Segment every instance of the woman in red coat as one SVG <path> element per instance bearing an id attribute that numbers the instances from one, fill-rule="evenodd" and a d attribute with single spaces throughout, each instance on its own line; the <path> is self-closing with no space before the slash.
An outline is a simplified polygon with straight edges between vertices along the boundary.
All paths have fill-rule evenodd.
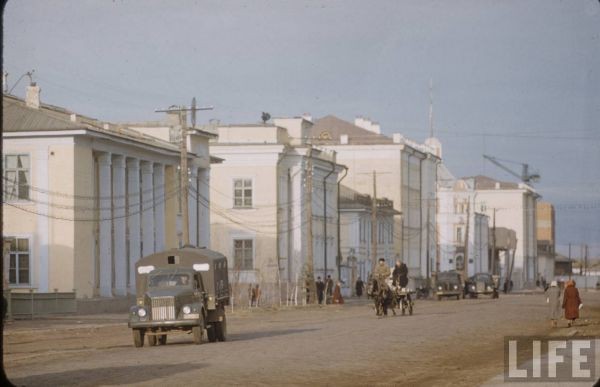
<path id="1" fill-rule="evenodd" d="M 565 311 L 565 319 L 569 320 L 568 325 L 569 327 L 574 323 L 575 319 L 579 318 L 579 309 L 581 302 L 578 290 L 575 286 L 575 281 L 569 280 L 566 285 L 563 297 L 563 302 L 562 306 Z"/>

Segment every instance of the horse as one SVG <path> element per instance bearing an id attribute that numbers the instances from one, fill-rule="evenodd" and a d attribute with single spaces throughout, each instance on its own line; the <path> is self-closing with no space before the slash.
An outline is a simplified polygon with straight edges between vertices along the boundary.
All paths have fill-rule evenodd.
<path id="1" fill-rule="evenodd" d="M 387 316 L 388 309 L 391 307 L 393 314 L 396 315 L 394 302 L 395 298 L 393 295 L 392 291 L 388 285 L 384 283 L 381 287 L 376 279 L 370 281 L 367 291 L 368 296 L 374 298 L 374 304 L 377 316 Z"/>

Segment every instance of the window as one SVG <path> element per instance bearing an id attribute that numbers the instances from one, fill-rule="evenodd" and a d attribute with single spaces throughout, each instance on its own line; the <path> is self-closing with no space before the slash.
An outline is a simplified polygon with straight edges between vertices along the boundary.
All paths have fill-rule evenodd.
<path id="1" fill-rule="evenodd" d="M 30 283 L 30 264 L 29 239 L 23 238 L 6 238 L 11 241 L 9 249 L 9 265 L 8 269 L 9 283 L 15 285 L 26 285 Z"/>
<path id="2" fill-rule="evenodd" d="M 4 201 L 25 200 L 29 200 L 30 166 L 28 155 L 6 155 L 4 159 L 4 182 L 5 186 L 4 191 Z"/>
<path id="3" fill-rule="evenodd" d="M 234 241 L 234 265 L 237 270 L 253 270 L 253 239 L 238 239 Z"/>
<path id="4" fill-rule="evenodd" d="M 461 243 L 462 243 L 463 237 L 463 232 L 462 227 L 456 227 L 455 241 Z"/>
<path id="5" fill-rule="evenodd" d="M 384 240 L 384 225 L 381 221 L 379 222 L 378 223 L 378 243 L 382 244 L 382 243 L 386 242 Z"/>
<path id="6" fill-rule="evenodd" d="M 234 179 L 234 208 L 248 208 L 252 207 L 252 179 Z"/>

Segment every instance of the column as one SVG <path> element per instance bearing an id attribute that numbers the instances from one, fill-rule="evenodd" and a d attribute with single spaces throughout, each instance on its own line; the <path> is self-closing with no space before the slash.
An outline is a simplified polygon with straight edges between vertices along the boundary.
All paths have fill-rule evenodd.
<path id="1" fill-rule="evenodd" d="M 198 232 L 197 221 L 198 192 L 197 187 L 198 168 L 192 164 L 190 168 L 188 198 L 189 229 L 189 241 L 192 246 L 198 246 L 198 241 L 197 236 Z"/>
<path id="2" fill-rule="evenodd" d="M 115 284 L 115 295 L 124 296 L 127 294 L 127 271 L 126 230 L 126 204 L 125 195 L 126 191 L 125 174 L 125 159 L 123 155 L 113 156 L 112 163 L 112 183 L 113 205 L 114 248 L 113 252 Z"/>
<path id="3" fill-rule="evenodd" d="M 129 292 L 136 295 L 135 274 L 135 265 L 141 256 L 141 238 L 140 215 L 140 164 L 138 159 L 127 159 L 127 180 L 128 214 L 127 221 L 129 240 Z"/>
<path id="4" fill-rule="evenodd" d="M 141 161 L 141 173 L 142 193 L 141 197 L 142 203 L 142 212 L 141 216 L 142 224 L 142 256 L 146 256 L 155 252 L 154 247 L 154 207 L 153 184 L 153 163 L 148 161 Z"/>
<path id="5" fill-rule="evenodd" d="M 202 168 L 199 170 L 198 183 L 198 237 L 198 246 L 204 246 L 210 249 L 210 213 L 209 209 L 210 201 L 210 193 L 209 189 L 210 179 L 210 168 Z"/>
<path id="6" fill-rule="evenodd" d="M 154 213 L 155 235 L 155 251 L 159 252 L 165 250 L 165 184 L 164 171 L 165 167 L 164 164 L 155 163 L 154 166 L 154 174 L 153 178 L 155 206 Z"/>
<path id="7" fill-rule="evenodd" d="M 112 213 L 111 208 L 112 204 L 111 185 L 111 153 L 103 153 L 98 157 L 99 175 L 99 185 L 98 189 L 99 201 L 99 250 L 100 260 L 99 264 L 100 268 L 100 296 L 105 297 L 112 297 Z"/>

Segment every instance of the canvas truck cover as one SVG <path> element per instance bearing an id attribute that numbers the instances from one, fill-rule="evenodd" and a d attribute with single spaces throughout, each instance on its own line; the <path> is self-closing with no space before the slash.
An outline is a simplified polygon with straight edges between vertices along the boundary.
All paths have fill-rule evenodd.
<path id="1" fill-rule="evenodd" d="M 185 247 L 180 249 L 173 249 L 160 252 L 141 258 L 136 264 L 136 290 L 138 298 L 143 296 L 146 290 L 148 274 L 155 269 L 162 269 L 171 267 L 176 268 L 188 268 L 193 269 L 201 274 L 203 284 L 208 294 L 224 304 L 228 304 L 229 298 L 229 291 L 227 261 L 225 256 L 217 252 L 204 248 Z"/>

